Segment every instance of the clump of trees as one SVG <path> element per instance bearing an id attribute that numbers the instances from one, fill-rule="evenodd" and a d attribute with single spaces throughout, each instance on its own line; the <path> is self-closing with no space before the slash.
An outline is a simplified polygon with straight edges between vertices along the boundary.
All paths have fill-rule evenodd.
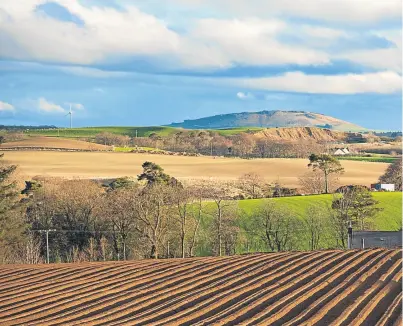
<path id="1" fill-rule="evenodd" d="M 392 164 L 390 164 L 384 174 L 379 178 L 379 182 L 383 183 L 387 183 L 394 184 L 396 190 L 402 191 L 402 158 L 400 157 L 400 158 L 395 160 Z"/>
<path id="2" fill-rule="evenodd" d="M 121 135 L 115 134 L 108 132 L 104 132 L 97 134 L 95 137 L 95 142 L 100 144 L 112 146 L 112 145 L 117 146 L 128 146 L 130 145 L 132 141 L 130 137 L 126 135 Z"/>

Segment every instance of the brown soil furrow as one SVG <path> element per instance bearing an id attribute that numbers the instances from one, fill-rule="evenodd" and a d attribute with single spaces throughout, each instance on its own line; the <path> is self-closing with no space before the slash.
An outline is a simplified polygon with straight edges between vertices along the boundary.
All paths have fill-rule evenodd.
<path id="1" fill-rule="evenodd" d="M 292 259 L 289 255 L 278 254 L 282 259 L 275 259 L 272 257 L 267 261 L 267 265 L 258 263 L 241 272 L 241 273 L 235 269 L 236 266 L 230 265 L 226 267 L 225 271 L 220 271 L 213 274 L 209 273 L 201 278 L 191 279 L 181 286 L 175 286 L 175 288 L 168 288 L 164 289 L 163 293 L 157 293 L 158 298 L 153 292 L 151 296 L 147 293 L 143 296 L 138 296 L 137 300 L 128 304 L 130 305 L 120 305 L 117 311 L 114 313 L 113 318 L 118 319 L 128 318 L 127 315 L 132 316 L 134 313 L 137 316 L 144 314 L 152 314 L 153 310 L 159 309 L 159 305 L 165 306 L 167 304 L 172 304 L 176 302 L 190 298 L 207 289 L 216 289 L 217 286 L 224 284 L 228 287 L 241 279 L 244 281 L 262 274 L 265 270 L 271 266 L 282 264 L 285 260 L 294 259 L 295 255 Z M 100 323 L 101 319 L 105 321 L 105 317 L 102 313 L 101 316 L 96 316 L 96 323 Z M 245 273 L 247 277 L 240 276 Z M 107 323 L 109 323 L 110 317 L 108 317 Z M 146 299 L 150 299 L 149 301 L 145 302 Z M 171 298 L 175 294 L 174 299 Z M 145 307 L 147 310 L 144 313 Z M 152 309 L 147 309 L 152 307 Z"/>
<path id="2" fill-rule="evenodd" d="M 125 277 L 129 275 L 139 273 L 137 272 L 142 271 L 146 274 L 148 270 L 141 267 L 137 269 L 114 269 L 113 272 L 103 271 L 100 273 L 92 273 L 92 275 L 87 275 L 76 280 L 58 280 L 58 282 L 46 283 L 42 286 L 35 286 L 34 288 L 26 287 L 25 291 L 29 290 L 29 292 L 24 292 L 18 291 L 13 294 L 7 293 L 5 297 L 0 302 L 0 311 L 2 311 L 12 304 L 15 304 L 16 299 L 21 305 L 25 305 L 33 301 L 37 303 L 41 300 L 57 295 L 58 296 L 63 295 L 65 296 L 68 292 L 78 291 L 78 289 L 82 289 L 102 283 L 102 286 L 107 285 L 113 275 L 117 275 L 119 277 Z"/>
<path id="3" fill-rule="evenodd" d="M 51 270 L 44 272 L 38 274 L 31 277 L 27 276 L 22 282 L 18 280 L 14 282 L 9 282 L 8 284 L 9 286 L 0 290 L 0 298 L 4 293 L 8 296 L 13 293 L 20 293 L 19 289 L 24 289 L 25 292 L 28 288 L 33 291 L 36 288 L 44 288 L 42 287 L 49 284 L 53 284 L 59 280 L 64 281 L 73 280 L 77 278 L 81 278 L 86 276 L 90 276 L 100 272 L 95 269 L 88 268 L 84 269 L 80 269 L 76 270 L 72 269 L 65 270 L 62 272 L 58 273 L 57 270 Z M 114 268 L 109 266 L 101 269 L 102 270 L 107 270 L 124 269 L 125 267 Z M 29 286 L 27 289 L 27 285 Z M 15 285 L 18 284 L 18 286 Z"/>
<path id="4" fill-rule="evenodd" d="M 0 266 L 0 326 L 23 325 L 27 326 L 48 325 L 56 326 L 79 325 L 93 326 L 142 325 L 168 326 L 235 325 L 269 325 L 273 326 L 310 325 L 342 326 L 353 325 L 399 326 L 402 322 L 402 250 L 367 249 L 363 250 L 334 250 L 310 252 L 291 252 L 203 258 L 150 260 L 119 262 L 93 262 L 74 264 L 10 265 Z"/>
<path id="5" fill-rule="evenodd" d="M 376 323 L 384 313 L 386 309 L 385 307 L 388 307 L 401 290 L 401 280 L 399 283 L 391 281 L 380 291 L 377 294 L 361 311 L 356 318 L 352 321 L 351 325 L 358 325 L 356 326 L 365 325 L 375 325 Z M 382 301 L 386 301 L 388 297 L 392 297 L 391 302 L 387 303 L 387 305 L 381 303 Z"/>
<path id="6" fill-rule="evenodd" d="M 131 278 L 138 278 L 140 272 L 140 275 L 150 275 L 149 269 L 135 269 L 133 270 L 129 269 L 123 273 L 118 271 L 115 273 L 117 277 L 111 279 L 109 274 L 100 279 L 93 278 L 89 279 L 84 278 L 79 281 L 60 282 L 51 287 L 45 288 L 42 291 L 39 287 L 35 293 L 36 297 L 33 297 L 34 301 L 34 305 L 40 305 L 42 301 L 48 301 L 43 294 L 50 293 L 58 293 L 52 300 L 57 300 L 57 297 L 62 297 L 65 299 L 70 298 L 66 295 L 69 291 L 72 293 L 70 297 L 74 299 L 78 297 L 77 285 L 82 284 L 80 293 L 84 293 L 89 296 L 88 290 L 96 291 L 96 290 L 100 291 L 107 286 L 111 284 L 119 287 L 119 279 L 127 280 L 127 275 Z M 2 311 L 10 309 L 10 302 L 6 305 L 2 304 Z M 28 305 L 26 302 L 21 305 L 25 310 L 34 308 Z M 172 269 L 176 266 L 172 267 L 168 264 L 163 264 Z M 14 306 L 13 311 L 19 311 Z M 11 306 L 15 299 L 11 299 Z M 57 292 L 64 290 L 64 292 L 59 293 Z M 104 281 L 103 279 L 109 279 L 108 281 Z M 0 316 L 5 314 L 0 312 Z M 163 267 L 161 270 L 165 270 Z M 32 297 L 32 292 L 30 296 Z"/>
<path id="7" fill-rule="evenodd" d="M 339 257 L 339 259 L 334 262 L 328 263 L 324 265 L 320 265 L 316 268 L 309 271 L 309 273 L 301 275 L 296 275 L 295 279 L 290 279 L 288 283 L 284 286 L 270 292 L 239 310 L 221 319 L 216 321 L 220 324 L 226 324 L 235 325 L 244 322 L 248 324 L 255 321 L 256 323 L 260 320 L 255 315 L 263 317 L 265 314 L 264 310 L 266 309 L 270 310 L 272 306 L 276 309 L 270 313 L 274 315 L 280 308 L 276 303 L 280 304 L 285 303 L 280 299 L 284 297 L 287 298 L 287 294 L 293 297 L 293 293 L 302 287 L 306 285 L 307 287 L 319 277 L 320 279 L 325 274 L 328 269 L 337 271 L 339 269 L 350 262 L 353 262 L 351 266 L 352 267 L 356 266 L 359 261 L 370 259 L 371 256 L 368 252 L 367 256 L 360 255 L 356 252 L 352 252 L 346 257 Z M 337 275 L 343 273 L 343 271 L 338 271 Z"/>
<path id="8" fill-rule="evenodd" d="M 0 291 L 2 292 L 8 288 L 12 288 L 16 283 L 19 287 L 20 286 L 22 281 L 22 283 L 24 283 L 28 284 L 33 281 L 31 280 L 36 278 L 41 279 L 43 280 L 43 276 L 45 276 L 56 272 L 57 273 L 63 274 L 65 272 L 70 270 L 68 269 L 54 269 L 56 270 L 50 269 L 52 270 L 26 270 L 22 273 L 18 273 L 18 275 L 14 275 L 12 274 L 2 280 L 0 280 L 0 286 L 2 286 L 1 290 Z M 7 287 L 5 287 L 1 284 L 7 284 Z"/>
<path id="9" fill-rule="evenodd" d="M 347 309 L 344 309 L 342 314 L 331 323 L 332 326 L 341 325 L 350 325 L 351 319 L 359 313 L 362 309 L 378 292 L 382 290 L 384 286 L 388 284 L 395 275 L 400 271 L 400 267 L 401 263 L 400 260 L 397 260 L 380 279 L 376 272 L 382 275 L 379 270 L 374 272 L 375 277 L 375 281 L 371 287 L 368 283 L 367 279 L 360 279 L 361 282 L 365 283 L 367 290 L 361 291 L 362 294 L 355 300 L 347 306 Z"/>
<path id="10" fill-rule="evenodd" d="M 134 294 L 130 293 L 108 302 L 108 314 L 111 314 L 126 308 L 135 305 L 136 309 L 140 309 L 144 306 L 151 308 L 153 302 L 142 303 L 148 299 L 152 299 L 157 296 L 157 301 L 164 301 L 164 299 L 169 298 L 174 294 L 181 292 L 187 293 L 193 288 L 200 284 L 210 283 L 214 281 L 215 278 L 219 278 L 222 274 L 233 268 L 237 267 L 239 271 L 246 269 L 251 265 L 257 266 L 255 264 L 263 260 L 263 265 L 265 259 L 257 256 L 251 260 L 246 261 L 243 258 L 239 263 L 238 261 L 233 264 L 224 265 L 223 268 L 213 271 L 206 269 L 199 271 L 198 274 L 192 274 L 191 278 L 184 279 L 181 275 L 171 280 L 173 287 L 169 287 L 170 284 L 165 282 L 156 286 L 148 287 L 144 289 L 140 289 Z M 79 308 L 83 312 L 80 314 L 74 313 L 74 320 L 77 319 L 77 315 L 81 316 L 80 320 L 87 323 L 91 320 L 100 318 L 99 314 L 105 319 L 105 314 L 99 304 L 103 303 L 107 300 L 102 300 L 97 303 L 94 310 L 89 309 L 90 307 L 86 306 L 86 309 Z M 283 255 L 274 255 L 265 258 L 270 261 L 275 260 L 277 256 L 285 256 Z M 203 281 L 207 278 L 207 282 Z M 196 270 L 191 272 L 198 272 Z M 132 302 L 136 299 L 135 303 Z"/>
<path id="11" fill-rule="evenodd" d="M 340 294 L 353 281 L 359 278 L 364 270 L 368 268 L 366 267 L 371 264 L 371 262 L 381 259 L 384 255 L 390 254 L 390 251 L 378 250 L 379 255 L 375 257 L 369 262 L 360 267 L 357 271 L 350 275 L 340 284 L 333 288 L 328 292 L 318 298 L 314 301 L 308 305 L 300 306 L 303 308 L 298 311 L 299 314 L 295 316 L 289 321 L 284 323 L 284 326 L 301 325 L 305 320 L 309 318 L 313 315 L 332 300 L 333 296 Z M 371 252 L 366 250 L 365 252 Z"/>
<path id="12" fill-rule="evenodd" d="M 75 295 L 82 293 L 80 291 L 100 282 L 103 282 L 102 285 L 108 285 L 112 282 L 116 282 L 116 280 L 130 276 L 139 272 L 143 272 L 143 274 L 147 274 L 149 269 L 155 269 L 154 265 L 145 266 L 143 269 L 140 263 L 138 267 L 128 268 L 125 266 L 113 269 L 113 273 L 107 270 L 97 274 L 94 277 L 94 273 L 80 277 L 80 281 L 76 281 L 68 279 L 63 279 L 58 282 L 52 282 L 50 286 L 44 287 L 43 285 L 38 287 L 33 288 L 25 288 L 25 292 L 29 289 L 29 293 L 21 293 L 21 291 L 17 291 L 17 294 L 13 296 L 7 294 L 8 301 L 14 302 L 18 296 L 20 303 L 26 304 L 27 302 L 23 303 L 25 299 L 37 300 L 39 296 L 42 299 L 50 298 L 56 293 L 60 295 L 59 291 L 64 291 L 63 295 L 69 292 L 77 291 Z M 7 305 L 4 300 L 0 300 L 0 309 Z M 160 266 L 169 266 L 169 264 L 162 264 L 161 262 Z M 114 278 L 113 275 L 119 275 Z M 123 269 L 124 272 L 120 271 Z"/>
<path id="13" fill-rule="evenodd" d="M 351 295 L 356 289 L 362 285 L 365 280 L 376 272 L 379 268 L 390 267 L 386 263 L 390 262 L 390 258 L 401 253 L 398 251 L 389 251 L 388 255 L 385 257 L 368 271 L 355 280 L 354 275 L 349 276 L 345 281 L 343 285 L 348 285 L 338 295 L 333 296 L 335 288 L 329 293 L 331 300 L 326 304 L 322 308 L 315 312 L 315 315 L 306 320 L 306 323 L 311 323 L 313 324 L 319 322 L 328 324 L 340 314 L 340 311 L 344 311 L 345 307 L 340 306 L 345 306 L 348 302 L 352 301 L 354 297 Z M 354 281 L 351 285 L 351 283 L 354 279 Z M 393 264 L 393 260 L 391 264 Z M 362 269 L 360 272 L 362 273 Z M 365 266 L 361 267 L 364 268 Z M 345 300 L 350 299 L 347 301 Z"/>
<path id="14" fill-rule="evenodd" d="M 78 305 L 82 306 L 88 302 L 82 300 L 87 298 L 88 300 L 93 301 L 97 298 L 103 298 L 105 294 L 118 296 L 121 295 L 121 291 L 130 290 L 135 285 L 143 285 L 152 284 L 157 282 L 161 283 L 164 278 L 178 273 L 178 271 L 185 274 L 190 269 L 194 268 L 194 263 L 192 262 L 184 265 L 178 269 L 176 265 L 170 267 L 168 273 L 165 269 L 161 272 L 157 270 L 156 274 L 145 272 L 141 275 L 137 276 L 132 279 L 126 279 L 122 282 L 119 282 L 115 279 L 112 280 L 113 286 L 105 290 L 105 284 L 101 284 L 102 290 L 94 286 L 88 287 L 81 296 L 74 295 L 74 293 L 68 298 L 64 295 L 59 295 L 60 298 L 56 298 L 57 303 L 49 303 L 47 300 L 34 308 L 25 306 L 19 311 L 23 313 L 17 317 L 13 317 L 12 319 L 21 318 L 21 322 L 25 322 L 26 318 L 32 319 L 32 317 L 41 316 L 47 314 L 59 312 Z M 231 258 L 227 257 L 222 259 L 215 259 L 212 264 L 212 268 L 223 264 L 227 264 L 230 259 Z M 127 285 L 127 287 L 122 289 L 122 285 Z M 235 259 L 241 260 L 242 256 Z M 199 268 L 204 268 L 199 263 Z M 98 290 L 95 296 L 93 292 Z M 134 292 L 138 292 L 137 288 Z M 116 291 L 110 291 L 116 289 Z"/>
<path id="15" fill-rule="evenodd" d="M 401 317 L 402 313 L 402 300 L 403 302 L 402 290 L 399 294 L 394 300 L 383 316 L 378 322 L 375 326 L 383 326 L 394 325 L 394 323 L 398 321 L 399 317 Z"/>
<path id="16" fill-rule="evenodd" d="M 335 287 L 336 286 L 345 279 L 345 276 L 355 272 L 360 268 L 360 264 L 366 261 L 362 255 L 357 259 L 353 257 L 355 260 L 352 265 L 350 262 L 353 259 L 346 260 L 339 264 L 327 270 L 309 283 L 302 286 L 288 295 L 282 297 L 277 299 L 266 308 L 251 318 L 246 322 L 260 325 L 275 324 L 282 324 L 285 322 L 284 318 L 286 314 L 289 319 L 289 313 L 299 304 L 305 306 L 307 305 L 306 300 L 313 301 L 315 297 L 321 296 L 325 291 Z M 379 256 L 376 255 L 365 264 L 369 268 L 372 264 L 376 263 Z M 371 257 L 365 257 L 368 259 Z"/>
<path id="17" fill-rule="evenodd" d="M 157 325 L 167 325 L 173 322 L 177 325 L 183 323 L 191 325 L 197 322 L 200 317 L 209 314 L 213 311 L 216 313 L 238 301 L 249 299 L 252 296 L 260 296 L 262 291 L 269 291 L 281 286 L 285 281 L 282 279 L 288 279 L 294 270 L 296 274 L 302 273 L 324 260 L 332 260 L 332 257 L 338 254 L 328 255 L 319 252 L 309 260 L 296 264 L 287 270 L 279 272 L 271 270 L 265 275 L 256 280 L 256 278 L 236 288 L 236 290 L 232 287 L 225 291 L 217 291 L 216 295 L 212 296 L 208 293 L 203 295 L 200 299 L 194 298 L 190 301 L 181 303 L 177 305 L 167 307 L 158 313 L 158 318 L 164 317 L 158 321 Z M 147 325 L 147 323 L 154 323 L 156 319 L 157 315 L 155 315 L 143 320 L 134 319 L 137 325 Z M 179 312 L 176 315 L 172 316 L 175 311 Z"/>

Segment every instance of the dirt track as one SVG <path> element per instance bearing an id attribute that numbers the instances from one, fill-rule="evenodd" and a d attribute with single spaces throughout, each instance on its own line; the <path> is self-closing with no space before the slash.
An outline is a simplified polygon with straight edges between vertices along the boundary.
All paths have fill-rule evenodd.
<path id="1" fill-rule="evenodd" d="M 402 296 L 401 250 L 372 250 L 300 252 L 291 252 L 224 257 L 218 258 L 211 257 L 190 259 L 148 260 L 125 262 L 111 262 L 67 264 L 0 266 L 0 325 L 7 325 L 253 325 L 400 325 Z"/>
<path id="2" fill-rule="evenodd" d="M 135 176 L 141 173 L 141 165 L 146 161 L 151 161 L 161 165 L 169 174 L 181 179 L 190 179 L 211 178 L 226 180 L 233 180 L 245 173 L 256 172 L 262 175 L 269 182 L 275 181 L 279 178 L 283 185 L 291 187 L 298 187 L 298 177 L 307 171 L 308 160 L 302 159 L 257 159 L 251 160 L 226 158 L 198 157 L 182 157 L 152 154 L 117 153 L 97 152 L 52 152 L 30 151 L 11 151 L 5 153 L 4 157 L 8 162 L 19 165 L 21 172 L 29 177 L 40 175 L 63 177 L 71 178 L 75 177 L 90 178 L 105 178 L 125 176 Z M 341 184 L 361 184 L 368 185 L 376 181 L 385 170 L 389 164 L 349 161 L 343 161 L 342 164 L 347 172 L 341 177 Z"/>

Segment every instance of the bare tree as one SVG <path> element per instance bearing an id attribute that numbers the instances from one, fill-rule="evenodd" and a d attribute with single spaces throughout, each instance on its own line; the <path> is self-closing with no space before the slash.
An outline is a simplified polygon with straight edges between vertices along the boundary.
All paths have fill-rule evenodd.
<path id="1" fill-rule="evenodd" d="M 247 195 L 247 197 L 254 199 L 262 197 L 263 193 L 262 189 L 264 184 L 264 180 L 262 176 L 254 172 L 250 172 L 241 176 L 238 180 L 239 186 L 242 191 Z"/>
<path id="2" fill-rule="evenodd" d="M 340 193 L 333 195 L 332 208 L 333 210 L 331 216 L 332 228 L 336 242 L 338 247 L 347 248 L 347 230 L 348 224 L 351 220 L 350 211 L 353 204 L 353 198 L 347 194 L 349 190 L 346 188 Z"/>
<path id="3" fill-rule="evenodd" d="M 132 187 L 128 189 L 122 188 L 108 193 L 105 199 L 105 208 L 104 212 L 112 227 L 112 230 L 118 234 L 122 243 L 123 255 L 123 259 L 126 260 L 127 256 L 126 248 L 127 246 L 127 241 L 129 234 L 135 230 L 137 219 L 136 203 L 141 195 L 140 189 Z"/>
<path id="4" fill-rule="evenodd" d="M 315 171 L 311 171 L 307 172 L 299 177 L 299 183 L 303 192 L 307 194 L 321 194 L 325 192 L 325 185 L 324 174 L 317 170 Z M 340 185 L 338 175 L 328 175 L 328 192 L 334 192 Z"/>
<path id="5" fill-rule="evenodd" d="M 173 200 L 172 195 L 172 187 L 162 184 L 154 184 L 154 185 L 144 188 L 142 194 L 138 199 L 136 203 L 136 209 L 138 222 L 135 227 L 137 231 L 143 235 L 151 243 L 151 248 L 150 257 L 155 259 L 159 257 L 161 246 L 165 237 L 167 236 L 169 222 L 172 211 L 172 204 Z"/>
<path id="6" fill-rule="evenodd" d="M 215 209 L 213 214 L 214 222 L 213 222 L 216 235 L 217 243 L 216 245 L 217 249 L 217 255 L 222 257 L 223 253 L 223 240 L 224 230 L 228 222 L 224 221 L 225 217 L 229 219 L 235 215 L 233 213 L 235 202 L 230 200 L 232 199 L 230 195 L 231 191 L 234 186 L 232 183 L 217 183 L 207 186 L 209 190 L 208 195 L 208 199 L 211 199 L 213 201 Z"/>
<path id="7" fill-rule="evenodd" d="M 324 235 L 326 229 L 328 225 L 328 211 L 325 207 L 321 207 L 316 205 L 311 205 L 307 208 L 304 220 L 304 224 L 307 232 L 309 245 L 310 250 L 316 250 L 320 248 L 321 241 Z"/>
<path id="8" fill-rule="evenodd" d="M 254 213 L 252 216 L 256 231 L 267 244 L 269 250 L 273 251 L 278 250 L 276 251 L 291 250 L 295 245 L 295 234 L 296 230 L 301 229 L 301 226 L 297 219 L 290 212 L 287 208 L 278 206 L 273 201 L 265 201 Z"/>
<path id="9" fill-rule="evenodd" d="M 171 190 L 173 190 L 173 198 L 175 209 L 177 212 L 177 217 L 179 222 L 180 228 L 180 233 L 181 257 L 185 259 L 186 253 L 186 240 L 189 227 L 189 219 L 192 217 L 191 212 L 193 208 L 192 206 L 194 199 L 194 194 L 190 188 L 179 187 L 175 187 Z"/>
<path id="10" fill-rule="evenodd" d="M 207 189 L 201 183 L 200 185 L 194 186 L 191 189 L 192 194 L 195 201 L 191 214 L 193 222 L 193 229 L 190 233 L 189 238 L 189 256 L 192 257 L 194 256 L 194 250 L 198 236 L 200 226 L 202 219 L 204 200 L 207 196 Z"/>

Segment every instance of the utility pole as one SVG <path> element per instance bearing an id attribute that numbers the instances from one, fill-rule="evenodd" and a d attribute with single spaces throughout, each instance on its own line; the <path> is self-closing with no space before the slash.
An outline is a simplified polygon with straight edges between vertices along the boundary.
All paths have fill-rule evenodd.
<path id="1" fill-rule="evenodd" d="M 49 232 L 54 232 L 57 230 L 53 229 L 49 229 L 45 230 L 37 230 L 42 233 L 45 232 L 46 234 L 46 248 L 47 254 L 46 252 L 47 260 L 47 264 L 51 263 L 50 262 L 50 258 L 49 243 Z"/>
<path id="2" fill-rule="evenodd" d="M 352 249 L 352 226 L 351 221 L 349 221 L 348 232 L 348 249 Z"/>

